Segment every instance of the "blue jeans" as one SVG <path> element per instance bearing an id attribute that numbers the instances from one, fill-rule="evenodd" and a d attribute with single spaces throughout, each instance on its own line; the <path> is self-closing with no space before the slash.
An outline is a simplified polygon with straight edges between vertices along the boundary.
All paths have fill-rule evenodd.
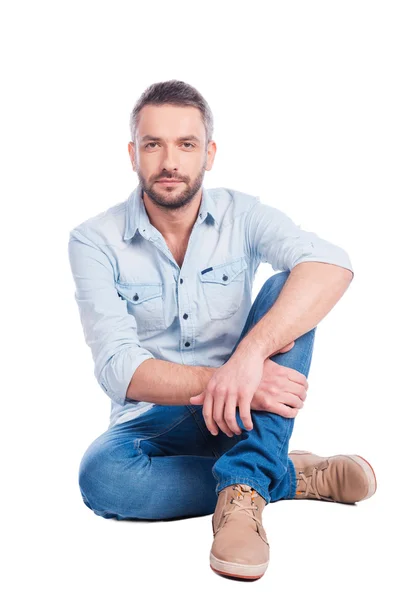
<path id="1" fill-rule="evenodd" d="M 157 405 L 135 419 L 111 427 L 92 442 L 82 458 L 79 469 L 79 485 L 84 503 L 98 515 L 105 518 L 128 519 L 167 519 L 206 515 L 214 512 L 219 491 L 225 487 L 237 483 L 249 484 L 268 502 L 293 498 L 296 490 L 295 468 L 288 456 L 288 443 L 293 430 L 294 418 L 288 418 L 266 411 L 252 410 L 253 429 L 249 432 L 245 429 L 237 407 L 236 418 L 242 433 L 230 438 L 221 431 L 214 437 L 207 428 L 202 413 L 203 405 Z M 231 354 L 246 334 L 272 307 L 289 275 L 289 270 L 275 274 L 265 282 L 253 303 L 241 335 Z M 273 356 L 271 360 L 281 365 L 293 368 L 308 377 L 314 341 L 315 328 L 297 339 L 293 348 L 288 352 Z"/>

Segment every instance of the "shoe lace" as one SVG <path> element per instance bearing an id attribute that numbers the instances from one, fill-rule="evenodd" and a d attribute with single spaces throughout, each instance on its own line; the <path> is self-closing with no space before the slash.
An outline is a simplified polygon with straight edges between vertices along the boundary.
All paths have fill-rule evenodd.
<path id="1" fill-rule="evenodd" d="M 318 474 L 319 470 L 318 467 L 314 466 L 310 475 L 306 476 L 303 471 L 299 471 L 298 476 L 304 481 L 306 485 L 305 491 L 302 493 L 306 496 L 312 494 L 320 500 L 332 500 L 332 498 L 324 496 L 319 493 L 317 484 L 318 480 Z"/>
<path id="2" fill-rule="evenodd" d="M 215 532 L 215 534 L 224 526 L 227 520 L 227 516 L 234 512 L 236 512 L 240 510 L 244 510 L 258 525 L 262 526 L 261 520 L 256 517 L 254 513 L 259 510 L 258 506 L 254 503 L 254 499 L 260 495 L 253 489 L 244 491 L 240 488 L 234 485 L 233 490 L 238 491 L 238 498 L 231 498 L 230 503 L 236 506 L 230 510 L 224 512 L 223 518 L 219 527 Z M 251 493 L 251 505 L 245 505 L 241 504 L 245 496 L 243 495 Z"/>

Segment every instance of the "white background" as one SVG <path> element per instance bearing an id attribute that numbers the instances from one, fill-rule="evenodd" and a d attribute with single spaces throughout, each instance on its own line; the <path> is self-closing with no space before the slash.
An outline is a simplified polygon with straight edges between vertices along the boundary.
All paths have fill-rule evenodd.
<path id="1" fill-rule="evenodd" d="M 371 598 L 396 595 L 398 537 L 399 301 L 398 297 L 399 111 L 399 3 L 382 1 L 210 2 L 16 2 L 2 9 L 0 38 L 2 62 L 1 126 L 2 364 L 2 501 L 3 598 L 126 598 L 143 597 L 204 598 L 252 591 L 264 598 Z M 126 199 L 138 182 L 128 158 L 129 113 L 147 85 L 176 78 L 195 86 L 209 102 L 215 118 L 216 161 L 204 181 L 207 188 L 222 186 L 261 196 L 262 201 L 282 209 L 303 227 L 348 250 L 356 275 L 346 294 L 318 326 L 306 405 L 297 418 L 289 449 L 307 449 L 324 456 L 351 452 L 365 457 L 374 466 L 379 486 L 373 498 L 354 506 L 314 501 L 284 501 L 268 505 L 262 516 L 271 547 L 271 561 L 265 576 L 251 586 L 215 575 L 208 561 L 212 540 L 211 516 L 167 522 L 126 522 L 100 518 L 83 504 L 78 487 L 78 463 L 89 444 L 108 427 L 110 401 L 94 379 L 91 352 L 84 342 L 67 255 L 68 232 L 78 223 Z M 264 263 L 257 273 L 253 298 L 273 269 Z"/>

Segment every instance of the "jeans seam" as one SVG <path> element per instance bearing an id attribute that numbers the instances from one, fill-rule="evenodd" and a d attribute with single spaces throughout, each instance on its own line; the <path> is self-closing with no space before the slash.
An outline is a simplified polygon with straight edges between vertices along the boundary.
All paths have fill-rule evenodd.
<path id="1" fill-rule="evenodd" d="M 289 474 L 290 484 L 289 495 L 289 499 L 290 499 L 294 498 L 296 494 L 297 485 L 296 476 L 294 480 L 292 477 L 292 470 L 293 470 L 295 475 L 296 475 L 296 471 L 293 463 L 293 468 L 294 469 L 288 468 Z M 290 457 L 288 457 L 288 461 L 291 461 Z"/>
<path id="2" fill-rule="evenodd" d="M 220 454 L 215 450 L 211 440 L 208 437 L 206 431 L 203 430 L 202 423 L 199 421 L 196 410 L 192 410 L 194 411 L 190 411 L 192 416 L 202 435 L 204 439 L 209 445 L 213 453 L 217 459 L 220 458 Z"/>
<path id="3" fill-rule="evenodd" d="M 133 442 L 134 444 L 134 449 L 139 453 L 137 454 L 143 455 L 143 451 L 140 447 L 141 438 L 135 438 Z"/>
<path id="4" fill-rule="evenodd" d="M 156 438 L 170 431 L 186 419 L 191 415 L 190 411 L 187 413 L 177 421 L 175 422 L 170 426 L 166 429 L 154 435 L 134 439 L 134 447 L 140 454 L 144 454 L 141 448 L 140 447 L 140 442 L 145 441 Z"/>
<path id="5" fill-rule="evenodd" d="M 278 456 L 280 456 L 281 451 L 289 436 L 288 436 L 290 424 L 290 420 L 294 420 L 290 418 L 285 418 L 287 419 L 286 423 L 286 427 L 284 435 L 280 446 L 277 451 Z"/>

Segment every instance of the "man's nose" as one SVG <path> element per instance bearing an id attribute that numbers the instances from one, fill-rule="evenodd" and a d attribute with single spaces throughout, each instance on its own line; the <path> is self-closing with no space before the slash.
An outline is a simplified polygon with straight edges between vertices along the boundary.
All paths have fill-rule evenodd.
<path id="1" fill-rule="evenodd" d="M 163 150 L 161 154 L 161 166 L 164 171 L 173 175 L 174 170 L 179 172 L 179 149 L 172 147 L 166 146 Z"/>

